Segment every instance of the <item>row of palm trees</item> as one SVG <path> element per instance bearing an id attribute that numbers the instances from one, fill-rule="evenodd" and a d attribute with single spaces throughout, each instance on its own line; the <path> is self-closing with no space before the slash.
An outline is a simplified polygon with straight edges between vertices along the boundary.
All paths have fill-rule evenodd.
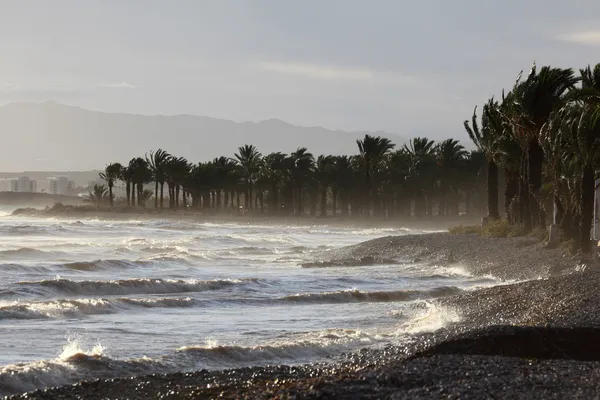
<path id="1" fill-rule="evenodd" d="M 126 204 L 131 207 L 145 207 L 149 197 L 144 189 L 149 183 L 154 185 L 154 207 L 159 209 L 168 208 L 172 209 L 189 208 L 217 212 L 243 209 L 257 212 L 283 215 L 391 217 L 395 216 L 458 215 L 460 202 L 471 212 L 481 208 L 479 198 L 485 188 L 484 153 L 477 151 L 469 152 L 453 138 L 437 143 L 426 138 L 414 138 L 399 149 L 388 138 L 366 135 L 357 142 L 357 154 L 350 156 L 321 155 L 316 157 L 305 148 L 300 148 L 289 154 L 275 152 L 263 156 L 254 145 L 242 145 L 232 158 L 222 156 L 208 162 L 191 163 L 184 158 L 174 156 L 161 149 L 149 153 L 144 157 L 133 158 L 127 165 L 110 163 L 100 175 L 106 183 L 111 208 L 113 204 L 113 189 L 117 181 L 125 182 Z"/>
<path id="2" fill-rule="evenodd" d="M 470 121 L 465 121 L 464 125 L 470 137 L 485 156 L 488 167 L 488 201 L 489 219 L 500 219 L 498 203 L 498 175 L 503 172 L 505 184 L 504 199 L 506 219 L 512 224 L 521 224 L 527 231 L 536 228 L 545 228 L 549 219 L 560 227 L 563 237 L 578 243 L 585 252 L 591 250 L 590 234 L 594 211 L 595 176 L 600 167 L 600 64 L 579 70 L 579 75 L 572 69 L 547 66 L 538 69 L 535 63 L 525 79 L 520 73 L 509 93 L 503 93 L 500 99 L 491 98 L 484 105 L 479 118 L 476 108 Z"/>

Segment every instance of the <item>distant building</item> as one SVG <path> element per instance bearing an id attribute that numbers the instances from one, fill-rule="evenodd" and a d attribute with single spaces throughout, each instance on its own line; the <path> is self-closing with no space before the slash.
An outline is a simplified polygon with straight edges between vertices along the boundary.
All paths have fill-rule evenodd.
<path id="1" fill-rule="evenodd" d="M 30 193 L 37 192 L 37 182 L 34 180 L 32 180 L 28 177 L 21 177 L 17 179 L 12 179 L 10 182 L 10 191 L 15 192 Z"/>
<path id="2" fill-rule="evenodd" d="M 54 178 L 49 178 L 48 193 L 55 195 L 66 195 L 70 193 L 73 185 L 71 181 L 66 177 L 56 177 Z"/>
<path id="3" fill-rule="evenodd" d="M 0 192 L 6 192 L 11 191 L 12 181 L 14 179 L 8 178 L 4 178 L 0 179 Z"/>

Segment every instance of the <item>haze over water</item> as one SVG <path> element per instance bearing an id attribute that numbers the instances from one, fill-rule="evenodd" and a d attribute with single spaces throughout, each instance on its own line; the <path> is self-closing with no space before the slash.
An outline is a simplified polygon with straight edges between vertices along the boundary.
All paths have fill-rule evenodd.
<path id="1" fill-rule="evenodd" d="M 499 282 L 492 279 L 473 278 L 458 269 L 407 263 L 358 267 L 303 268 L 300 264 L 314 259 L 320 252 L 383 236 L 419 233 L 405 229 L 360 229 L 344 227 L 218 224 L 167 220 L 148 221 L 50 220 L 20 218 L 0 216 L 0 268 L 3 278 L 0 284 L 0 395 L 77 382 L 82 379 L 284 363 L 291 364 L 324 360 L 346 351 L 398 342 L 417 332 L 435 329 L 460 317 L 451 310 L 442 310 L 432 302 L 433 298 Z"/>

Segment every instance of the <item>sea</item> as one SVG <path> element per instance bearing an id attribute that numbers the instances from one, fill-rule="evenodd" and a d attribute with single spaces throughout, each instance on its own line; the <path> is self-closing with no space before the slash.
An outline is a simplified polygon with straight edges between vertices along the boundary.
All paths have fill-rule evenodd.
<path id="1" fill-rule="evenodd" d="M 319 259 L 324 252 L 384 236 L 426 233 L 403 228 L 367 229 L 340 226 L 215 223 L 187 220 L 108 220 L 42 219 L 11 216 L 11 209 L 0 209 L 0 392 L 2 396 L 94 379 L 124 377 L 147 374 L 281 364 L 297 364 L 335 360 L 342 353 L 397 343 L 460 320 L 460 312 L 436 305 L 435 298 L 502 283 L 493 277 L 474 277 L 458 266 L 440 266 L 408 261 L 387 265 L 305 268 L 301 265 Z"/>

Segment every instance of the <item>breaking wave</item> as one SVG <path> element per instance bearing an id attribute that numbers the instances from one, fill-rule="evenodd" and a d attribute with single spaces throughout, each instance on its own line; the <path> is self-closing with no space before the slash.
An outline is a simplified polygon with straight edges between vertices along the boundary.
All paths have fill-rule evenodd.
<path id="1" fill-rule="evenodd" d="M 65 299 L 50 301 L 20 302 L 22 301 L 6 302 L 0 303 L 0 320 L 9 319 L 36 319 L 59 318 L 80 318 L 91 315 L 115 313 L 122 309 L 133 307 L 153 308 L 164 307 L 189 307 L 194 304 L 194 300 L 188 297 L 184 298 L 127 298 L 105 299 L 100 298 L 96 299 Z"/>
<path id="2" fill-rule="evenodd" d="M 456 287 L 441 287 L 424 291 L 412 290 L 390 291 L 377 291 L 367 292 L 354 289 L 331 292 L 298 294 L 284 297 L 280 300 L 291 302 L 312 303 L 339 303 L 362 302 L 384 302 L 409 301 L 419 299 L 444 297 L 458 294 L 463 291 Z"/>
<path id="3" fill-rule="evenodd" d="M 105 354 L 107 349 L 98 344 L 90 350 L 83 350 L 77 341 L 70 341 L 63 349 L 59 357 L 49 360 L 12 364 L 0 368 L 0 395 L 7 395 L 51 387 L 73 384 L 85 380 L 102 379 L 195 370 L 204 368 L 216 370 L 243 365 L 266 365 L 276 362 L 281 363 L 296 364 L 337 354 L 359 346 L 366 346 L 378 343 L 382 339 L 357 330 L 332 329 L 321 332 L 317 332 L 288 341 L 267 343 L 263 345 L 246 347 L 231 345 L 220 345 L 210 341 L 205 345 L 182 347 L 171 353 L 154 358 L 147 357 L 124 359 L 113 358 Z"/>
<path id="4" fill-rule="evenodd" d="M 212 290 L 217 290 L 236 285 L 259 282 L 255 278 L 239 279 L 197 280 L 147 279 L 132 279 L 101 281 L 76 281 L 61 278 L 52 280 L 18 282 L 19 286 L 33 290 L 51 291 L 60 293 L 76 295 L 117 295 L 140 294 L 165 294 L 174 293 L 197 292 Z"/>

